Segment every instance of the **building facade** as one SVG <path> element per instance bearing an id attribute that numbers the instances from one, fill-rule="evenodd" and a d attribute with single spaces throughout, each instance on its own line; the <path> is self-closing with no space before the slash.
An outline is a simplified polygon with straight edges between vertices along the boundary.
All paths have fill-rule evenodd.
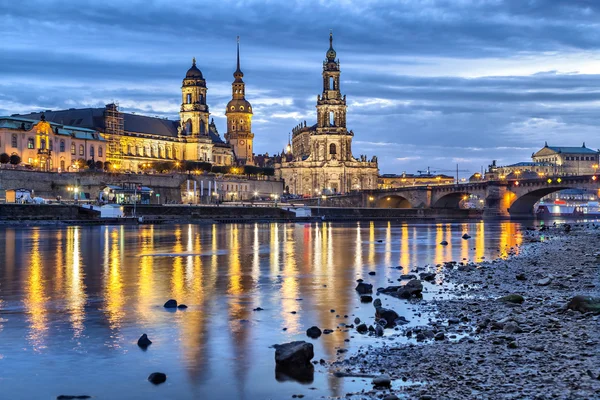
<path id="1" fill-rule="evenodd" d="M 20 163 L 14 164 L 44 171 L 56 171 L 60 172 L 75 171 L 92 162 L 104 164 L 107 158 L 107 142 L 103 137 L 93 130 L 50 122 L 47 121 L 45 115 L 41 114 L 39 119 L 16 117 L 0 117 L 0 153 L 7 162 L 7 157 L 18 156 Z M 17 159 L 13 158 L 8 164 Z"/>
<path id="2" fill-rule="evenodd" d="M 232 87 L 232 98 L 227 107 L 227 132 L 223 141 L 209 111 L 206 81 L 194 58 L 182 82 L 179 120 L 173 120 L 122 112 L 116 104 L 108 104 L 103 108 L 88 108 L 38 112 L 14 116 L 34 120 L 39 119 L 43 113 L 48 122 L 99 132 L 106 140 L 106 157 L 115 169 L 127 171 L 139 171 L 157 161 L 202 161 L 222 166 L 253 164 L 252 106 L 245 98 L 245 85 L 240 65 L 238 40 L 237 66 Z"/>
<path id="3" fill-rule="evenodd" d="M 421 174 L 419 175 L 402 173 L 404 174 L 383 174 L 378 177 L 378 189 L 391 189 L 408 186 L 431 185 L 448 184 L 452 184 L 456 182 L 455 178 L 451 176 L 440 174 Z"/>
<path id="4" fill-rule="evenodd" d="M 322 94 L 317 96 L 317 123 L 308 127 L 305 121 L 293 129 L 291 147 L 286 155 L 281 157 L 281 162 L 278 166 L 278 173 L 285 182 L 287 191 L 292 194 L 303 195 L 314 195 L 319 192 L 338 193 L 346 193 L 351 191 L 377 188 L 378 166 L 376 156 L 369 160 L 362 154 L 359 159 L 354 158 L 351 150 L 353 131 L 347 129 L 346 122 L 347 111 L 346 96 L 340 93 L 340 64 L 332 44 L 333 38 L 330 32 L 330 46 L 326 54 L 326 59 L 323 63 L 322 83 L 323 87 Z"/>

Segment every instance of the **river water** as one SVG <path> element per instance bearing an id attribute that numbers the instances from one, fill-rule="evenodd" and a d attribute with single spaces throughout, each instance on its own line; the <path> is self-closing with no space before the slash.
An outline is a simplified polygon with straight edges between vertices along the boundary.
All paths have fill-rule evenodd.
<path id="1" fill-rule="evenodd" d="M 509 249 L 521 243 L 520 225 L 512 222 L 487 222 L 418 224 L 352 223 L 188 225 L 0 228 L 0 393 L 10 399 L 52 399 L 61 394 L 93 396 L 98 399 L 280 399 L 303 393 L 306 397 L 341 396 L 361 383 L 334 377 L 318 365 L 312 383 L 276 380 L 273 344 L 308 339 L 315 345 L 315 359 L 335 360 L 338 348 L 354 350 L 360 345 L 373 343 L 373 339 L 337 328 L 341 322 L 351 324 L 356 316 L 367 322 L 373 322 L 373 304 L 362 304 L 354 289 L 358 277 L 379 287 L 397 283 L 396 279 L 412 267 L 464 259 L 479 261 L 506 255 Z M 384 304 L 418 324 L 405 301 L 382 296 Z M 312 325 L 336 330 L 315 340 L 307 338 L 304 331 Z M 155 387 L 145 379 L 155 371 L 167 373 L 167 383 Z M 161 306 L 171 297 L 189 306 L 187 310 L 168 311 Z M 136 346 L 137 338 L 145 332 L 154 343 L 145 352 Z M 427 296 L 436 296 L 438 285 L 426 284 Z M 467 231 L 473 239 L 460 239 Z M 448 246 L 437 245 L 443 240 L 450 242 Z"/>

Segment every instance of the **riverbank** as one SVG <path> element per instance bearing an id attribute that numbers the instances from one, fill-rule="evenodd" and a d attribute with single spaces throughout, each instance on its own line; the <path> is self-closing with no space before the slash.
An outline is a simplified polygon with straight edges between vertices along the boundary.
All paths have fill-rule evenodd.
<path id="1" fill-rule="evenodd" d="M 425 271 L 437 272 L 437 283 L 448 287 L 443 296 L 430 301 L 406 300 L 414 303 L 413 310 L 415 317 L 424 311 L 435 309 L 434 317 L 424 326 L 386 330 L 383 339 L 383 346 L 363 348 L 349 358 L 332 364 L 330 370 L 359 381 L 371 382 L 372 377 L 385 374 L 391 378 L 391 388 L 373 386 L 372 390 L 350 393 L 345 398 L 470 399 L 539 399 L 544 398 L 587 399 L 600 397 L 600 315 L 565 309 L 566 304 L 576 295 L 599 296 L 600 280 L 598 244 L 600 228 L 589 225 L 577 225 L 568 234 L 561 228 L 523 233 L 525 244 L 513 250 L 514 256 L 470 265 L 448 264 L 432 268 L 414 270 L 414 274 Z M 522 304 L 515 295 L 513 302 L 497 300 L 511 294 L 523 296 Z M 386 294 L 379 295 L 385 301 Z"/>

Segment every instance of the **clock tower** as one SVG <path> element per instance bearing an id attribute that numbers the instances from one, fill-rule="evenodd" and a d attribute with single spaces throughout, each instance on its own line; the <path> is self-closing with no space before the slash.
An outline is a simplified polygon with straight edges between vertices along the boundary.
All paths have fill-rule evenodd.
<path id="1" fill-rule="evenodd" d="M 240 68 L 239 41 L 239 35 L 237 41 L 237 68 L 233 75 L 235 80 L 232 84 L 232 99 L 227 105 L 225 113 L 227 118 L 227 133 L 224 135 L 228 143 L 232 146 L 236 160 L 239 165 L 253 165 L 253 141 L 254 135 L 251 128 L 252 118 L 253 113 L 251 104 L 245 98 L 245 84 L 243 80 L 243 73 Z"/>

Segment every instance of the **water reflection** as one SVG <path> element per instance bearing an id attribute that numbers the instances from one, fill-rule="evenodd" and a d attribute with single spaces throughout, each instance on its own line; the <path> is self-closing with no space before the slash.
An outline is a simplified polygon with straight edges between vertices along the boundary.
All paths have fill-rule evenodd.
<path id="1" fill-rule="evenodd" d="M 135 381 L 148 373 L 145 359 L 159 360 L 171 375 L 183 377 L 167 396 L 181 398 L 208 396 L 223 375 L 233 375 L 230 387 L 220 387 L 224 398 L 265 398 L 284 390 L 296 394 L 298 388 L 289 383 L 278 386 L 274 379 L 265 381 L 274 371 L 272 344 L 305 338 L 304 331 L 313 324 L 333 330 L 342 323 L 351 323 L 355 315 L 366 321 L 373 317 L 372 305 L 362 305 L 354 290 L 356 278 L 366 278 L 376 286 L 384 286 L 416 265 L 434 265 L 462 258 L 479 261 L 484 257 L 506 256 L 523 241 L 519 226 L 513 223 L 491 224 L 481 222 L 460 224 L 438 223 L 428 225 L 365 222 L 352 224 L 334 224 L 322 222 L 314 224 L 269 224 L 157 226 L 126 227 L 122 226 L 14 229 L 6 228 L 0 238 L 0 307 L 19 303 L 8 324 L 0 314 L 0 332 L 14 337 L 17 343 L 9 345 L 0 340 L 0 357 L 26 357 L 14 349 L 25 348 L 66 358 L 64 362 L 84 387 L 94 388 L 93 384 L 78 376 L 78 362 L 93 365 L 99 362 L 96 352 L 82 353 L 80 359 L 69 358 L 74 347 L 64 344 L 74 340 L 80 349 L 91 342 L 116 351 L 103 352 L 116 364 L 128 365 L 127 372 L 106 369 L 99 372 L 106 380 Z M 314 342 L 316 358 L 334 359 L 338 349 L 354 345 L 344 342 L 352 332 L 336 331 Z M 158 339 L 139 362 L 131 363 L 132 347 L 141 332 L 148 332 Z M 313 384 L 330 395 L 343 395 L 343 381 L 317 374 Z M 64 380 L 52 368 L 40 369 L 39 379 L 48 387 Z M 190 306 L 186 311 L 167 312 L 161 306 L 170 297 Z M 22 359 L 13 372 L 16 376 L 37 364 L 35 357 Z M 21 387 L 16 378 L 7 380 L 9 388 L 16 390 Z M 464 231 L 474 237 L 469 240 L 460 239 Z M 378 271 L 376 276 L 366 275 L 370 271 Z M 448 246 L 438 245 L 445 239 Z M 265 311 L 252 311 L 259 306 Z M 393 268 L 402 265 L 401 272 Z"/>

